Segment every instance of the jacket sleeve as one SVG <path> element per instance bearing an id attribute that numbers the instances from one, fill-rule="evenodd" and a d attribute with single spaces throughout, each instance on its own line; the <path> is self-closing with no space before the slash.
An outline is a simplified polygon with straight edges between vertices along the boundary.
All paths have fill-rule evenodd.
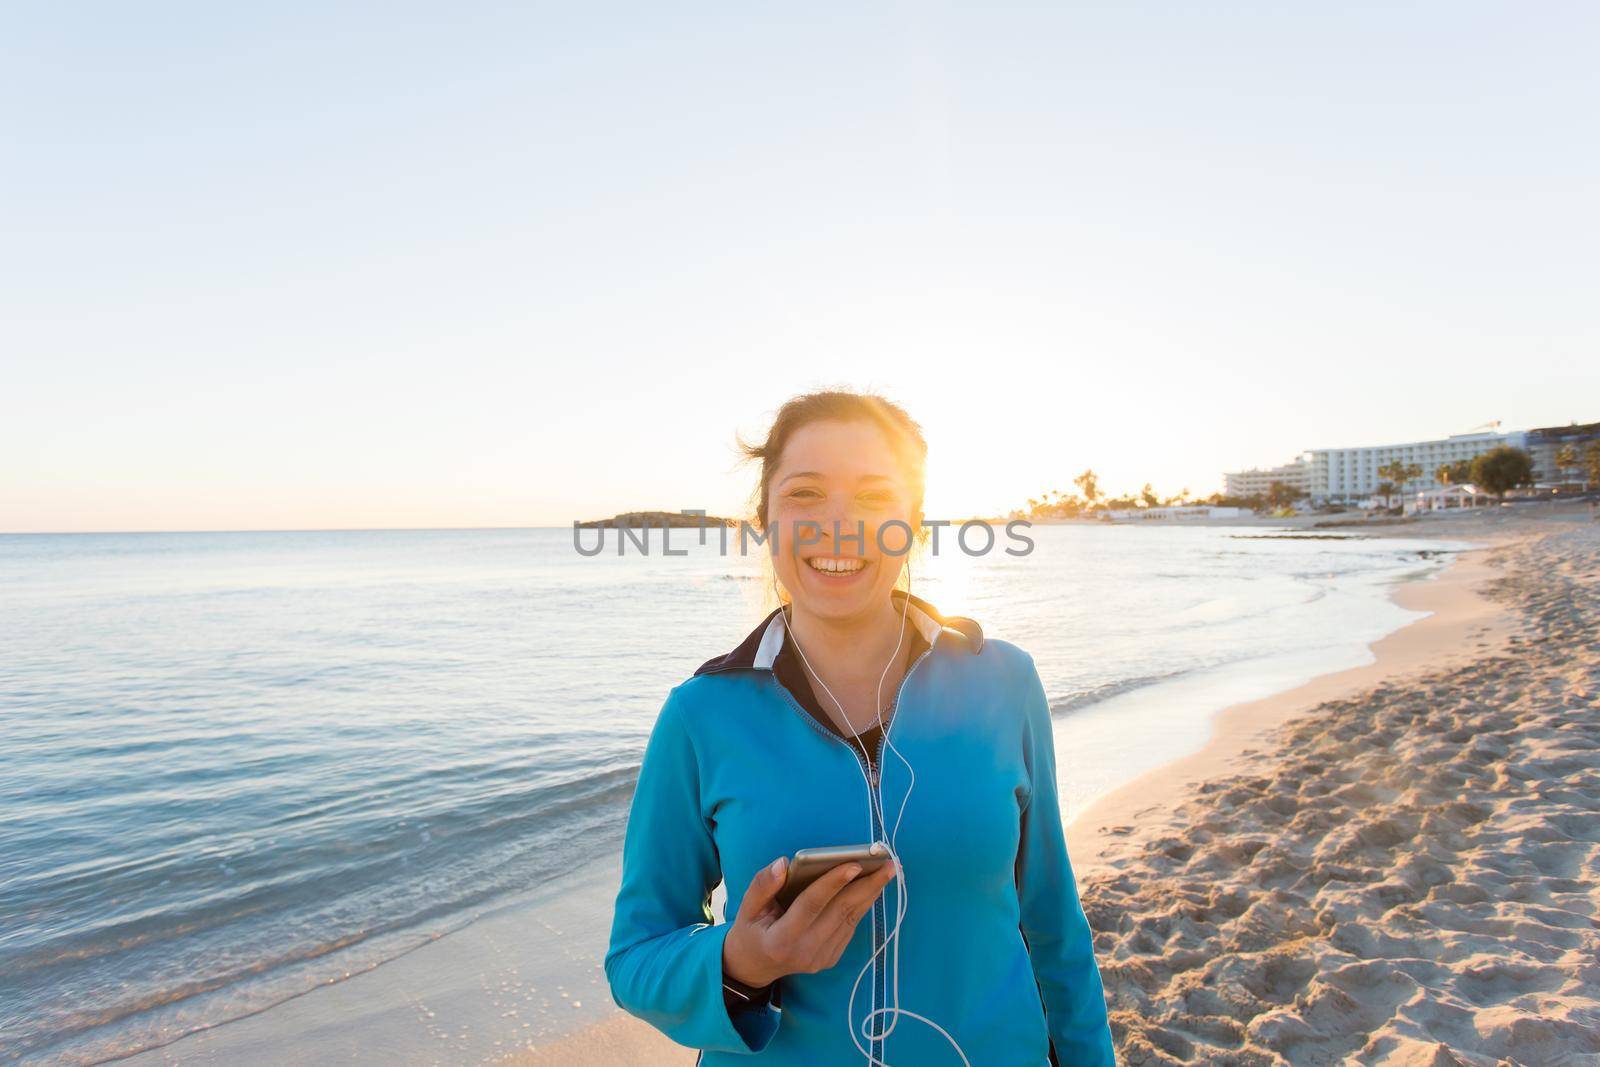
<path id="1" fill-rule="evenodd" d="M 1116 1067 L 1102 982 L 1095 958 L 1091 932 L 1081 904 L 1066 848 L 1058 795 L 1053 727 L 1047 698 L 1031 657 L 1027 660 L 1025 692 L 1024 754 L 1030 779 L 1030 796 L 1024 808 L 1016 871 L 1022 928 L 1045 1007 L 1048 1032 L 1061 1064 L 1076 1067 Z"/>
<path id="2" fill-rule="evenodd" d="M 660 713 L 647 744 L 625 834 L 621 879 L 604 966 L 614 1002 L 682 1045 L 700 1049 L 744 1053 L 761 1052 L 776 1031 L 781 1011 L 773 1006 L 730 1014 L 723 999 L 722 947 L 729 925 L 712 925 L 711 893 L 721 878 L 720 863 L 708 819 L 701 806 L 698 758 L 674 691 Z"/>

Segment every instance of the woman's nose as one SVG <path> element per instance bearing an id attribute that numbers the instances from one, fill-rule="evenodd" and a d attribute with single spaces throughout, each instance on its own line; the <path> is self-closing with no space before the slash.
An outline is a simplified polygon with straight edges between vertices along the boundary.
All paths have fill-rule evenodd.
<path id="1" fill-rule="evenodd" d="M 828 546 L 837 550 L 842 547 L 852 549 L 860 547 L 859 539 L 862 533 L 863 517 L 856 512 L 854 499 L 847 495 L 830 498 L 823 517 L 823 537 Z"/>

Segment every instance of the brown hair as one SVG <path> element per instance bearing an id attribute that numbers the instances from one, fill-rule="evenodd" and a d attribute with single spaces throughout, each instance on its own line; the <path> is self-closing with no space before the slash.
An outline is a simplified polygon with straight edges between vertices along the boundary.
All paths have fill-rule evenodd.
<path id="1" fill-rule="evenodd" d="M 756 491 L 755 514 L 759 528 L 767 528 L 768 512 L 767 503 L 770 484 L 789 439 L 801 428 L 818 421 L 867 421 L 879 428 L 909 475 L 914 514 L 920 515 L 924 495 L 927 445 L 921 428 L 901 407 L 880 395 L 840 390 L 826 390 L 793 397 L 779 409 L 763 441 L 750 443 L 739 437 L 737 445 L 747 460 L 760 460 L 760 478 Z"/>

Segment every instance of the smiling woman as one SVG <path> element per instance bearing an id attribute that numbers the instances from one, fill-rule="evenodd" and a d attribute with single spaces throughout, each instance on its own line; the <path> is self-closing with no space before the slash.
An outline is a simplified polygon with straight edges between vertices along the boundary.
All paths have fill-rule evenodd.
<path id="1" fill-rule="evenodd" d="M 921 527 L 926 443 L 915 421 L 881 397 L 827 391 L 796 398 L 781 408 L 764 442 L 743 446 L 761 465 L 755 516 L 771 542 L 778 607 L 736 649 L 710 660 L 670 694 L 651 733 L 632 803 L 606 969 L 615 1002 L 683 1044 L 702 1049 L 701 1063 L 732 1064 L 755 1052 L 762 1063 L 963 1063 L 981 1049 L 984 1063 L 1036 1067 L 1048 1063 L 1108 1065 L 1114 1062 L 1102 985 L 1062 833 L 1050 713 L 1033 660 L 1011 643 L 986 639 L 976 621 L 944 616 L 910 592 L 906 556 L 885 547 L 888 526 Z M 803 849 L 825 849 L 837 864 L 781 905 L 791 859 Z M 710 900 L 717 883 L 726 883 L 728 923 L 713 926 Z M 888 854 L 890 861 L 872 870 L 862 857 Z"/>
<path id="2" fill-rule="evenodd" d="M 830 391 L 802 397 L 784 407 L 763 443 L 744 445 L 746 455 L 762 464 L 755 516 L 762 527 L 779 540 L 773 560 L 778 585 L 805 604 L 792 626 L 810 629 L 820 620 L 853 621 L 888 634 L 894 627 L 882 623 L 895 614 L 888 595 L 908 569 L 902 567 L 904 552 L 893 549 L 909 540 L 883 528 L 889 522 L 908 532 L 921 528 L 926 443 L 919 428 L 900 408 L 879 398 Z"/>

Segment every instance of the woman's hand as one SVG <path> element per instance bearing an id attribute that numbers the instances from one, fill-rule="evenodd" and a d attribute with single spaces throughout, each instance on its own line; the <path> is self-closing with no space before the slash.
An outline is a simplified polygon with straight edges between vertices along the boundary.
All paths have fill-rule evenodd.
<path id="1" fill-rule="evenodd" d="M 790 973 L 814 973 L 832 967 L 840 958 L 860 920 L 896 872 L 892 861 L 859 881 L 860 865 L 850 862 L 831 869 L 803 891 L 785 911 L 774 900 L 785 881 L 787 860 L 782 856 L 753 877 L 723 944 L 723 974 L 753 987 L 762 987 Z"/>

